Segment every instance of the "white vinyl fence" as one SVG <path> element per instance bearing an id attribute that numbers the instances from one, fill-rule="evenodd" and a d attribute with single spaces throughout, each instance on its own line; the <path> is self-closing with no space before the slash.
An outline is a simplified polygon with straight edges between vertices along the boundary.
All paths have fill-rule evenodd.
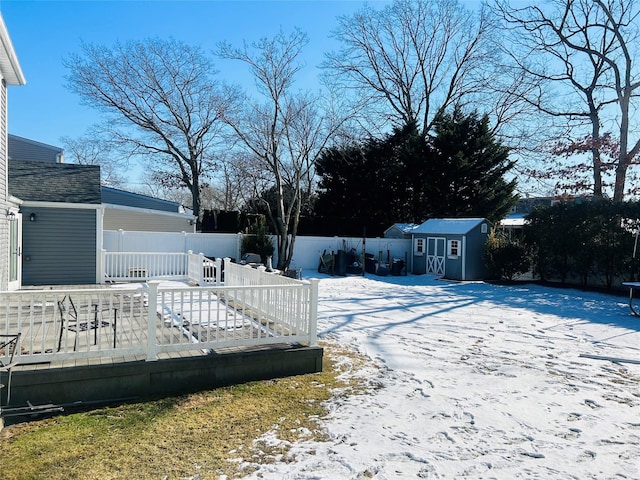
<path id="1" fill-rule="evenodd" d="M 103 237 L 103 247 L 108 253 L 157 252 L 186 253 L 190 251 L 203 254 L 207 257 L 241 259 L 242 234 L 195 233 L 137 232 L 119 230 L 117 231 L 105 231 Z M 411 239 L 337 237 L 297 236 L 295 240 L 294 251 L 291 267 L 294 269 L 317 270 L 321 253 L 342 250 L 348 251 L 355 250 L 360 256 L 363 249 L 380 261 L 385 262 L 394 258 L 401 259 L 409 264 L 411 260 Z M 277 249 L 275 252 L 274 265 L 277 261 Z M 273 242 L 276 249 L 276 237 Z"/>
<path id="2" fill-rule="evenodd" d="M 135 357 L 152 361 L 164 354 L 180 351 L 206 351 L 225 347 L 258 346 L 283 343 L 292 344 L 315 345 L 317 341 L 317 316 L 318 280 L 299 281 L 256 271 L 229 262 L 227 284 L 199 287 L 180 285 L 166 286 L 154 281 L 143 285 L 89 289 L 33 290 L 0 293 L 0 333 L 7 335 L 21 335 L 21 344 L 15 358 L 22 364 L 82 359 Z"/>

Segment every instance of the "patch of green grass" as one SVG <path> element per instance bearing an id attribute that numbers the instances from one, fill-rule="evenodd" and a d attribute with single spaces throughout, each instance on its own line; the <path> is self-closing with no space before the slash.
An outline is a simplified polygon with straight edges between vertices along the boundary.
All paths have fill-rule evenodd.
<path id="1" fill-rule="evenodd" d="M 251 383 L 181 396 L 104 408 L 8 426 L 0 434 L 0 462 L 3 480 L 136 479 L 178 479 L 194 477 L 200 479 L 216 479 L 223 475 L 233 479 L 249 473 L 244 462 L 256 464 L 268 462 L 287 453 L 286 443 L 300 439 L 327 440 L 316 421 L 327 413 L 323 404 L 336 391 L 347 394 L 359 391 L 365 385 L 354 379 L 346 380 L 339 376 L 342 370 L 367 361 L 351 352 L 326 343 L 323 368 L 321 373 Z M 280 442 L 274 445 L 257 439 L 269 431 L 275 431 Z M 349 362 L 336 362 L 347 357 Z"/>

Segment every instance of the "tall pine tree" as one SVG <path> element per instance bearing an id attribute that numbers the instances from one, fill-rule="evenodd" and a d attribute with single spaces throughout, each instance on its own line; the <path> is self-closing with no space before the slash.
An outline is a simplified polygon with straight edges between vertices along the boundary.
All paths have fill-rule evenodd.
<path id="1" fill-rule="evenodd" d="M 415 125 L 409 125 L 395 131 L 381 140 L 372 138 L 361 144 L 326 150 L 317 163 L 317 171 L 320 176 L 318 197 L 315 207 L 315 214 L 323 219 L 326 225 L 331 224 L 335 229 L 334 234 L 361 234 L 364 227 L 370 235 L 380 236 L 394 222 L 412 222 L 424 215 L 423 201 L 424 179 L 422 174 L 426 151 L 426 143 Z"/>
<path id="2" fill-rule="evenodd" d="M 476 112 L 466 116 L 459 108 L 452 113 L 441 115 L 435 123 L 433 135 L 425 139 L 414 124 L 406 126 L 381 139 L 370 139 L 361 144 L 325 150 L 317 165 L 320 178 L 315 214 L 327 224 L 335 225 L 334 234 L 356 234 L 366 227 L 368 233 L 379 235 L 394 222 L 410 222 L 421 223 L 429 218 L 448 217 L 485 217 L 495 222 L 504 217 L 518 200 L 515 194 L 516 180 L 507 181 L 504 177 L 515 165 L 508 157 L 509 149 L 498 142 L 490 131 L 488 117 L 478 118 Z"/>
<path id="3" fill-rule="evenodd" d="M 513 167 L 516 162 L 509 160 L 509 149 L 496 140 L 490 129 L 488 115 L 478 117 L 476 112 L 466 115 L 457 107 L 451 114 L 443 114 L 436 120 L 433 133 L 429 139 L 429 153 L 426 201 L 429 217 L 485 217 L 495 222 L 505 217 L 518 200 L 515 191 L 517 180 L 506 181 L 505 176 Z"/>

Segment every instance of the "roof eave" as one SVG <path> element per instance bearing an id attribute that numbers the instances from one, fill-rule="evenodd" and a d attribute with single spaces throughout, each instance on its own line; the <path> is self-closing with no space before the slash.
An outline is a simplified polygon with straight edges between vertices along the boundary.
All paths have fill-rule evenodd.
<path id="1" fill-rule="evenodd" d="M 2 49 L 0 61 L 0 71 L 4 79 L 8 85 L 24 85 L 27 83 L 21 68 L 2 15 L 0 13 L 0 42 Z"/>

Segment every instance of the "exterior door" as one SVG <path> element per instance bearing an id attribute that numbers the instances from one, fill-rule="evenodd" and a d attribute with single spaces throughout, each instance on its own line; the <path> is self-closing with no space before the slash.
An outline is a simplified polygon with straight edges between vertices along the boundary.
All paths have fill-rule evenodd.
<path id="1" fill-rule="evenodd" d="M 427 237 L 427 247 L 426 251 L 427 255 L 427 274 L 439 275 L 441 276 L 445 274 L 445 254 L 446 240 L 442 237 Z"/>
<path id="2" fill-rule="evenodd" d="M 9 221 L 9 271 L 8 286 L 9 290 L 18 290 L 21 286 L 22 254 L 21 256 L 22 240 L 22 217 L 20 213 L 15 213 Z"/>

